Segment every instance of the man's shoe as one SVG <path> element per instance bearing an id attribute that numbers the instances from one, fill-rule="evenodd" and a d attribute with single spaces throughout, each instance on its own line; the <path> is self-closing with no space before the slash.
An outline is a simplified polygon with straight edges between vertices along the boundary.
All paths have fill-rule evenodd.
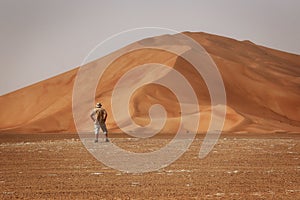
<path id="1" fill-rule="evenodd" d="M 109 142 L 109 140 L 110 139 L 106 138 L 105 142 Z"/>
<path id="2" fill-rule="evenodd" d="M 99 141 L 97 139 L 93 142 L 97 143 Z"/>

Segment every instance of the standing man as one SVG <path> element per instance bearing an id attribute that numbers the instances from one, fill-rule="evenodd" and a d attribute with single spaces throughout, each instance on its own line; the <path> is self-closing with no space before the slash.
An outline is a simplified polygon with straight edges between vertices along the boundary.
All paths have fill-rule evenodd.
<path id="1" fill-rule="evenodd" d="M 101 128 L 105 136 L 105 141 L 109 143 L 108 134 L 107 128 L 105 122 L 106 122 L 107 114 L 106 110 L 103 108 L 101 103 L 97 103 L 95 107 L 90 115 L 91 118 L 94 122 L 95 139 L 95 143 L 98 142 L 99 132 L 100 128 Z"/>

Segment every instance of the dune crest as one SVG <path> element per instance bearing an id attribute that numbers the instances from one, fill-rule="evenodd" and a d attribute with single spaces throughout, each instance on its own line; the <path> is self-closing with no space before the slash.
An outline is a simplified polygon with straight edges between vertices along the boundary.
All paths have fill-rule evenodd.
<path id="1" fill-rule="evenodd" d="M 186 35 L 192 38 L 204 47 L 216 64 L 223 78 L 227 97 L 227 113 L 223 131 L 234 132 L 251 132 L 255 133 L 276 132 L 300 132 L 300 126 L 300 56 L 263 47 L 248 41 L 240 41 L 210 34 L 185 32 Z M 0 132 L 15 133 L 76 132 L 72 114 L 72 91 L 78 68 L 0 97 Z M 107 124 L 112 133 L 120 131 L 113 118 L 110 106 L 110 100 L 114 86 L 124 73 L 136 66 L 148 63 L 159 63 L 174 68 L 189 80 L 198 98 L 200 109 L 200 124 L 197 132 L 206 132 L 211 116 L 211 108 L 209 94 L 204 80 L 196 77 L 191 64 L 181 57 L 165 51 L 150 49 L 143 49 L 123 55 L 113 62 L 100 81 L 96 91 L 96 101 L 101 101 L 107 110 L 109 115 Z M 143 126 L 149 123 L 148 109 L 154 104 L 161 104 L 168 113 L 168 119 L 162 131 L 166 133 L 175 132 L 180 119 L 180 108 L 176 97 L 166 88 L 151 84 L 136 90 L 132 97 L 128 108 L 133 120 L 138 124 Z M 144 40 L 160 41 L 172 36 L 165 35 Z M 85 121 L 87 130 L 92 130 L 92 121 Z M 87 64 L 88 65 L 97 65 L 97 60 Z M 143 40 L 130 45 L 139 45 Z"/>

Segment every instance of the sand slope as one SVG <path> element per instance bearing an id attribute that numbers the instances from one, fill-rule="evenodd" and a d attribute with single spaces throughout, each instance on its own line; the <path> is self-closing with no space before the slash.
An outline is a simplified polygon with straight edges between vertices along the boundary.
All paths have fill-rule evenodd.
<path id="1" fill-rule="evenodd" d="M 192 33 L 186 32 L 185 34 L 191 37 L 203 46 L 215 62 L 219 69 L 225 85 L 227 98 L 227 113 L 224 131 L 241 132 L 300 132 L 300 56 L 279 51 L 256 45 L 248 41 L 239 41 L 232 39 L 204 33 Z M 0 132 L 38 133 L 45 132 L 75 132 L 75 128 L 72 113 L 72 90 L 78 68 L 70 71 L 0 97 Z M 207 129 L 210 119 L 210 101 L 209 94 L 204 81 L 200 78 L 194 78 L 195 74 L 190 64 L 185 60 L 169 52 L 147 49 L 142 49 L 122 56 L 113 62 L 105 73 L 105 78 L 101 79 L 96 94 L 96 101 L 101 101 L 111 116 L 110 100 L 114 86 L 123 74 L 137 65 L 148 63 L 160 63 L 174 68 L 184 75 L 190 82 L 196 92 L 200 104 L 201 118 L 199 132 L 203 132 Z M 143 125 L 149 124 L 148 109 L 153 103 L 160 103 L 167 109 L 169 120 L 162 132 L 172 132 L 176 130 L 179 118 L 178 103 L 172 93 L 165 88 L 149 85 L 137 90 L 131 99 L 129 110 L 136 123 Z M 108 125 L 112 132 L 119 132 L 118 128 L 113 119 L 109 116 Z M 156 40 L 169 36 L 160 36 L 151 39 Z M 97 65 L 98 60 L 87 65 Z M 87 129 L 91 123 L 87 121 Z"/>

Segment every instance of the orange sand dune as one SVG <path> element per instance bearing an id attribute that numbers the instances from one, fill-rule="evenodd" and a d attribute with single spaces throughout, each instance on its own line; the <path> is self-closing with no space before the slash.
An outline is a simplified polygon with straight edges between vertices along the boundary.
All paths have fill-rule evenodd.
<path id="1" fill-rule="evenodd" d="M 279 51 L 256 45 L 248 41 L 239 41 L 232 39 L 204 33 L 194 33 L 186 32 L 185 34 L 192 38 L 204 47 L 216 64 L 223 78 L 227 97 L 227 111 L 225 125 L 223 131 L 240 132 L 300 132 L 300 56 Z M 47 132 L 76 132 L 72 114 L 72 91 L 78 68 L 0 97 L 0 132 L 36 133 Z M 206 131 L 210 122 L 211 110 L 209 94 L 204 81 L 200 77 L 196 78 L 194 70 L 188 62 L 181 57 L 165 51 L 150 49 L 142 49 L 125 54 L 114 61 L 106 71 L 96 90 L 96 101 L 101 101 L 109 113 L 108 126 L 112 133 L 120 131 L 113 119 L 110 101 L 114 86 L 125 73 L 136 66 L 148 63 L 160 63 L 174 68 L 187 78 L 195 91 L 199 102 L 201 119 L 198 132 Z M 164 106 L 168 114 L 168 120 L 162 132 L 175 132 L 180 120 L 179 105 L 175 96 L 166 88 L 151 84 L 142 87 L 135 91 L 128 106 L 133 120 L 140 125 L 145 125 L 149 123 L 148 110 L 151 105 L 158 103 Z M 151 39 L 157 41 L 173 36 L 159 36 Z M 95 65 L 102 63 L 100 59 L 86 65 Z M 91 121 L 85 121 L 87 129 L 92 128 Z M 131 44 L 136 46 L 144 40 Z M 88 118 L 88 113 L 84 110 L 85 114 Z"/>

